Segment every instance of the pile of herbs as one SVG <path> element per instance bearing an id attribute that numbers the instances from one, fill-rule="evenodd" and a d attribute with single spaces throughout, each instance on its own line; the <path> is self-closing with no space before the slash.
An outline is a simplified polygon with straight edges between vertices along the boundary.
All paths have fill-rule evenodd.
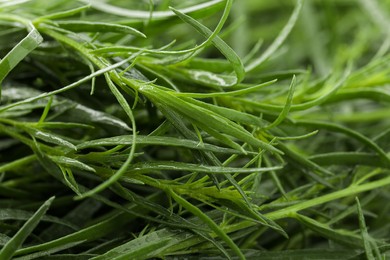
<path id="1" fill-rule="evenodd" d="M 383 259 L 390 256 L 390 155 L 390 11 L 390 1 L 358 0 L 297 1 L 219 0 L 91 1 L 1 0 L 0 5 L 0 75 L 1 89 L 0 122 L 0 259 L 227 259 Z"/>

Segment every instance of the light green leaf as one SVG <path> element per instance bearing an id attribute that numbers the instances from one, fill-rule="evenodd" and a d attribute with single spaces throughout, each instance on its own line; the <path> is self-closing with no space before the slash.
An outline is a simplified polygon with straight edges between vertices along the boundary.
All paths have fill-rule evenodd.
<path id="1" fill-rule="evenodd" d="M 139 31 L 131 27 L 117 24 L 98 22 L 78 21 L 68 20 L 66 21 L 56 21 L 56 23 L 59 27 L 75 32 L 110 32 L 128 34 L 140 37 L 146 38 L 146 35 Z"/>
<path id="2" fill-rule="evenodd" d="M 65 11 L 53 13 L 46 15 L 40 17 L 33 22 L 36 23 L 42 22 L 42 20 L 46 20 L 46 19 L 50 20 L 64 18 L 78 14 L 81 12 L 88 10 L 90 7 L 90 5 L 87 5 Z"/>
<path id="3" fill-rule="evenodd" d="M 112 5 L 106 3 L 101 1 L 93 1 L 93 2 L 86 0 L 80 0 L 86 4 L 90 4 L 92 8 L 108 13 L 115 15 L 120 16 L 137 19 L 148 20 L 150 19 L 150 11 L 132 10 L 122 8 Z M 220 9 L 224 1 L 222 0 L 211 0 L 213 1 L 208 1 L 200 4 L 185 8 L 179 10 L 183 13 L 194 14 L 206 10 L 209 12 L 214 12 L 219 9 Z M 167 11 L 154 11 L 152 15 L 152 19 L 164 19 L 169 18 L 174 16 L 173 12 Z"/>
<path id="4" fill-rule="evenodd" d="M 5 8 L 12 6 L 19 5 L 19 4 L 23 4 L 23 3 L 31 1 L 32 0 L 12 0 L 14 1 L 10 1 L 0 2 L 0 9 Z"/>
<path id="5" fill-rule="evenodd" d="M 77 147 L 70 142 L 66 140 L 65 140 L 60 136 L 56 134 L 42 131 L 34 129 L 28 129 L 28 132 L 34 136 L 36 138 L 49 143 L 54 144 L 68 148 L 75 151 L 77 150 Z"/>
<path id="6" fill-rule="evenodd" d="M 80 161 L 69 157 L 63 156 L 48 156 L 51 160 L 57 164 L 62 165 L 60 166 L 70 167 L 74 168 L 91 172 L 95 172 L 95 169 L 84 163 Z"/>
<path id="7" fill-rule="evenodd" d="M 15 68 L 17 64 L 21 61 L 28 55 L 37 47 L 38 47 L 43 40 L 42 36 L 39 33 L 34 27 L 26 37 L 17 44 L 5 57 L 0 60 L 0 99 L 1 97 L 1 84 L 6 76 Z"/>

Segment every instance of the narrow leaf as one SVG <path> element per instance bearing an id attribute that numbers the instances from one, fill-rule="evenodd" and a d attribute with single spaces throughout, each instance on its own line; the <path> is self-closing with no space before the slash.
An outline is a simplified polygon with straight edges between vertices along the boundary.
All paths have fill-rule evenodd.
<path id="1" fill-rule="evenodd" d="M 5 209 L 0 209 L 0 220 L 4 221 L 5 220 L 24 220 L 26 221 L 32 217 L 34 213 L 20 209 L 4 208 Z M 41 221 L 51 222 L 54 223 L 69 227 L 73 229 L 77 229 L 77 226 L 74 225 L 68 222 L 56 217 L 52 216 L 42 216 Z"/>
<path id="2" fill-rule="evenodd" d="M 64 18 L 78 14 L 90 8 L 90 5 L 87 5 L 65 11 L 59 12 L 58 12 L 46 15 L 40 17 L 34 21 L 36 23 L 46 19 L 50 20 Z"/>
<path id="3" fill-rule="evenodd" d="M 124 259 L 122 260 L 131 259 L 144 259 L 159 255 L 160 251 L 161 252 L 170 246 L 179 242 L 178 236 L 168 231 L 163 229 L 146 235 L 142 237 L 137 238 L 115 248 L 99 256 L 92 258 L 91 260 L 117 260 Z"/>
<path id="4" fill-rule="evenodd" d="M 242 81 L 245 75 L 245 70 L 242 62 L 239 56 L 220 38 L 217 36 L 211 40 L 212 42 L 221 52 L 228 60 L 231 64 L 234 70 L 236 75 L 236 79 L 232 82 L 228 82 L 220 80 L 214 85 L 225 87 L 234 85 Z M 181 19 L 192 26 L 200 33 L 207 38 L 213 35 L 213 32 L 203 25 L 191 17 L 173 8 L 170 9 Z M 212 73 L 207 72 L 194 71 L 189 75 L 195 75 L 194 79 L 197 80 L 202 81 L 202 78 L 208 75 Z M 210 81 L 205 80 L 209 83 Z M 206 75 L 205 73 L 210 73 Z M 221 79 L 223 77 L 218 77 Z M 226 2 L 229 3 L 229 1 Z"/>
<path id="5" fill-rule="evenodd" d="M 287 116 L 289 112 L 292 105 L 292 102 L 296 84 L 296 79 L 295 75 L 294 75 L 292 80 L 290 86 L 287 98 L 286 103 L 282 111 L 274 122 L 267 126 L 266 129 L 270 129 L 279 125 Z"/>
<path id="6" fill-rule="evenodd" d="M 222 239 L 233 251 L 240 259 L 245 259 L 245 257 L 239 248 L 225 232 L 210 218 L 205 214 L 198 208 L 177 194 L 172 190 L 168 190 L 169 193 L 175 201 L 181 205 L 190 212 L 201 219 L 204 223 L 208 225 L 212 231 Z"/>
<path id="7" fill-rule="evenodd" d="M 36 138 L 52 144 L 54 144 L 68 148 L 72 150 L 77 150 L 77 147 L 68 141 L 63 139 L 63 138 L 56 134 L 42 131 L 33 129 L 31 129 L 30 134 L 31 134 Z"/>
<path id="8" fill-rule="evenodd" d="M 88 0 L 80 0 L 86 4 L 90 4 L 92 8 L 108 13 L 119 16 L 127 17 L 137 19 L 150 20 L 150 11 L 132 10 L 122 8 L 112 5 L 106 3 L 101 1 L 94 1 L 92 2 Z M 211 1 L 207 1 L 203 3 L 189 7 L 181 9 L 179 10 L 183 13 L 192 14 L 206 10 L 210 12 L 210 11 L 214 12 L 220 9 L 224 1 L 222 0 L 213 0 Z M 173 12 L 167 11 L 155 11 L 152 15 L 152 19 L 164 19 L 169 18 L 174 16 Z"/>
<path id="9" fill-rule="evenodd" d="M 44 40 L 35 28 L 30 31 L 28 35 L 15 46 L 4 58 L 0 60 L 0 99 L 1 97 L 1 84 L 6 76 L 15 68 L 17 64 L 21 61 L 38 46 Z"/>
<path id="10" fill-rule="evenodd" d="M 66 20 L 68 21 L 57 21 L 56 24 L 57 24 L 62 28 L 75 32 L 110 32 L 128 34 L 144 38 L 146 38 L 146 35 L 139 31 L 131 27 L 123 25 L 108 23 L 99 22 L 93 21 L 95 22 L 81 21 L 70 21 Z"/>
<path id="11" fill-rule="evenodd" d="M 0 258 L 4 260 L 7 260 L 12 258 L 18 248 L 20 248 L 25 240 L 31 233 L 38 224 L 39 222 L 46 212 L 54 199 L 54 197 L 52 197 L 44 203 L 36 212 L 22 227 L 4 246 L 1 250 L 0 253 Z"/>
<path id="12" fill-rule="evenodd" d="M 359 226 L 361 231 L 361 235 L 367 260 L 371 260 L 380 259 L 380 254 L 375 242 L 370 236 L 368 233 L 363 213 L 358 197 L 355 198 L 356 201 L 358 214 L 359 220 Z M 371 244 L 372 242 L 374 247 L 375 246 L 376 257 L 374 257 L 373 253 L 373 249 Z"/>
<path id="13" fill-rule="evenodd" d="M 283 169 L 279 166 L 273 167 L 245 168 L 240 168 L 221 166 L 212 166 L 195 164 L 180 162 L 173 162 L 175 161 L 167 162 L 160 162 L 156 161 L 154 162 L 149 162 L 141 163 L 143 162 L 136 163 L 129 167 L 128 171 L 132 173 L 141 173 L 154 171 L 165 170 L 199 172 L 218 174 L 237 173 L 242 173 L 265 172 Z"/>
<path id="14" fill-rule="evenodd" d="M 84 163 L 80 161 L 69 157 L 63 156 L 49 156 L 50 159 L 57 164 L 67 167 L 72 167 L 78 169 L 87 171 L 91 172 L 95 172 L 95 169 Z"/>
<path id="15" fill-rule="evenodd" d="M 362 248 L 362 241 L 359 236 L 352 232 L 345 230 L 339 230 L 333 229 L 328 226 L 317 221 L 311 218 L 304 216 L 300 214 L 295 214 L 294 217 L 300 222 L 308 228 L 320 235 L 333 241 L 352 248 Z"/>
<path id="16" fill-rule="evenodd" d="M 165 146 L 180 147 L 192 149 L 196 150 L 200 150 L 211 151 L 217 153 L 239 153 L 241 152 L 236 150 L 205 143 L 200 143 L 200 142 L 182 138 L 171 137 L 167 136 L 147 136 L 137 135 L 137 145 L 142 146 L 154 145 Z M 105 146 L 128 145 L 132 145 L 133 137 L 129 135 L 125 135 L 121 136 L 117 136 L 108 138 L 104 138 L 85 142 L 77 146 L 77 149 L 83 149 L 93 147 Z"/>

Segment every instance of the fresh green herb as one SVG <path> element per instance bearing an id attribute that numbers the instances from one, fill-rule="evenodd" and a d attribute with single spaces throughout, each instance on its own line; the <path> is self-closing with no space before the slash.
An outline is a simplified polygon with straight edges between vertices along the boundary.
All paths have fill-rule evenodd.
<path id="1" fill-rule="evenodd" d="M 373 0 L 306 1 L 300 0 L 266 1 L 249 0 L 137 1 L 54 1 L 32 0 L 0 1 L 0 259 L 364 259 L 386 259 L 390 257 L 390 176 L 390 11 L 390 2 Z"/>

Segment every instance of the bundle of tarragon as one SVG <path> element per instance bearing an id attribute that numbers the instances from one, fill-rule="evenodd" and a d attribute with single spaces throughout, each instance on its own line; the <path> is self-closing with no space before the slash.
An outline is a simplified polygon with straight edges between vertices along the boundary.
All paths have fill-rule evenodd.
<path id="1" fill-rule="evenodd" d="M 290 0 L 270 1 L 248 0 L 141 0 L 55 0 L 0 0 L 0 259 L 92 259 L 96 260 L 133 259 L 383 259 L 390 256 L 390 0 Z"/>

